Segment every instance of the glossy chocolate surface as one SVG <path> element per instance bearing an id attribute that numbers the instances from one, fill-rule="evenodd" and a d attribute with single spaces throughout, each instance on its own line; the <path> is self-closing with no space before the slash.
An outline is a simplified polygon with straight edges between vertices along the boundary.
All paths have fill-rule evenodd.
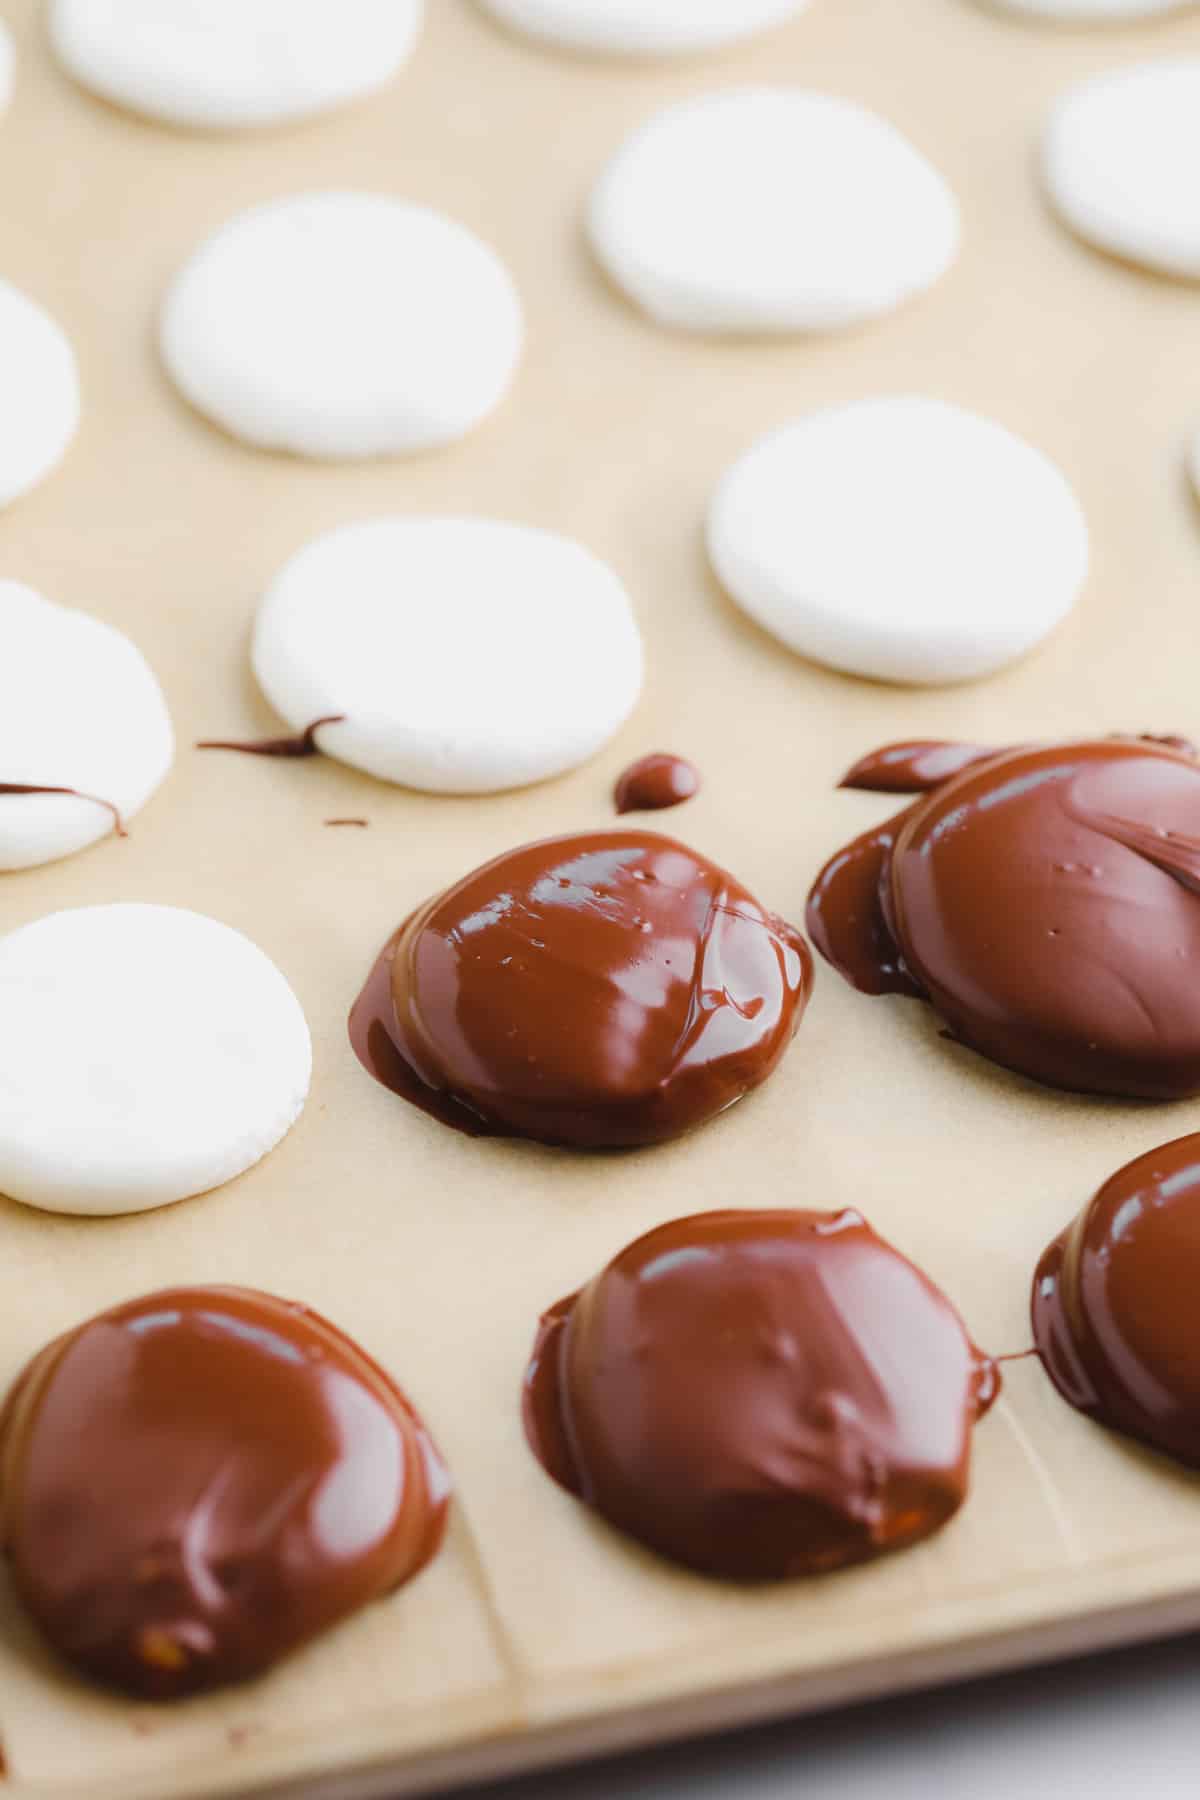
<path id="1" fill-rule="evenodd" d="M 1001 1064 L 1066 1090 L 1170 1100 L 1200 1093 L 1200 765 L 1180 741 L 1127 738 L 994 752 L 965 748 L 959 771 L 944 779 L 945 746 L 893 746 L 855 766 L 853 785 L 926 794 L 902 814 L 861 837 L 826 865 L 809 898 L 808 927 L 819 950 L 853 985 L 868 993 L 901 992 L 928 999 L 960 1041 Z"/>
<path id="2" fill-rule="evenodd" d="M 771 1075 L 792 1040 L 809 996 L 813 962 L 801 934 L 768 912 L 732 877 L 680 843 L 645 832 L 615 831 L 543 841 L 498 858 L 419 909 L 385 947 L 350 1017 L 351 1042 L 374 1077 L 442 1121 L 474 1134 L 501 1134 L 589 1148 L 615 1148 L 666 1141 L 720 1113 Z"/>
<path id="3" fill-rule="evenodd" d="M 1162 1450 L 1191 1466 L 1200 1467 L 1200 1185 L 1200 1136 L 1192 1134 L 1139 1157 L 1112 1177 L 1043 1256 L 1034 1281 L 1032 1311 L 1035 1339 L 1045 1368 L 1067 1402 L 1100 1422 Z"/>
<path id="4" fill-rule="evenodd" d="M 243 1289 L 212 1287 L 165 1291 L 117 1307 L 50 1344 L 25 1370 L 0 1415 L 0 1537 L 19 1595 L 55 1650 L 87 1675 L 140 1696 L 164 1700 L 252 1677 L 352 1612 L 412 1577 L 436 1553 L 443 1531 L 450 1483 L 420 1419 L 391 1379 L 336 1327 L 301 1306 Z"/>
<path id="5" fill-rule="evenodd" d="M 76 798 L 97 806 L 108 812 L 113 820 L 116 835 L 123 838 L 129 835 L 120 811 L 112 802 L 71 787 L 0 783 L 0 796 L 60 796 Z"/>
<path id="6" fill-rule="evenodd" d="M 725 1211 L 684 1219 L 655 1230 L 629 1247 L 579 1294 L 553 1308 L 542 1320 L 526 1382 L 524 1412 L 527 1441 L 552 1477 L 626 1533 L 675 1561 L 713 1575 L 762 1581 L 821 1572 L 911 1545 L 942 1527 L 963 1503 L 968 1489 L 972 1427 L 999 1392 L 1000 1372 L 972 1344 L 955 1309 L 920 1271 L 876 1235 L 856 1212 Z"/>
<path id="7" fill-rule="evenodd" d="M 304 759 L 322 754 L 315 735 L 321 728 L 345 722 L 345 715 L 333 715 L 315 720 L 300 734 L 278 738 L 246 741 L 205 740 L 197 742 L 196 749 L 227 751 L 261 757 L 285 759 Z"/>
<path id="8" fill-rule="evenodd" d="M 699 792 L 701 784 L 699 772 L 690 762 L 668 753 L 653 753 L 632 764 L 619 778 L 614 793 L 614 802 L 618 813 L 624 815 L 633 812 L 665 810 L 685 803 Z"/>

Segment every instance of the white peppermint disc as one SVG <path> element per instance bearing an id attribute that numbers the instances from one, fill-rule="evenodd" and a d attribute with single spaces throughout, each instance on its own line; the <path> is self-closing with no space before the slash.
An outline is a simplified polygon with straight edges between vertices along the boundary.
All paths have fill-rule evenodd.
<path id="1" fill-rule="evenodd" d="M 809 0 L 481 0 L 486 10 L 503 24 L 539 40 L 568 48 L 605 54 L 658 56 L 712 49 L 740 41 L 801 14 Z"/>
<path id="2" fill-rule="evenodd" d="M 0 938 L 0 1194 L 48 1211 L 108 1215 L 150 1210 L 206 1191 L 248 1170 L 284 1137 L 304 1106 L 311 1074 L 311 1043 L 301 1006 L 275 965 L 241 933 L 194 912 L 156 905 L 124 904 L 58 912 Z"/>
<path id="3" fill-rule="evenodd" d="M 858 676 L 915 684 L 948 683 L 990 674 L 1029 652 L 1068 613 L 1081 591 L 1088 567 L 1088 531 L 1081 508 L 1062 474 L 1043 454 L 992 421 L 932 399 L 887 396 L 812 414 L 760 441 L 725 475 L 708 518 L 710 552 L 719 579 L 744 610 L 786 644 L 808 657 Z"/>
<path id="4" fill-rule="evenodd" d="M 261 602 L 252 651 L 256 676 L 269 703 L 298 732 L 320 718 L 344 714 L 345 723 L 322 728 L 321 750 L 384 780 L 436 793 L 485 793 L 519 787 L 561 774 L 591 757 L 620 729 L 638 700 L 644 671 L 641 639 L 627 593 L 613 571 L 578 544 L 544 531 L 482 518 L 392 518 L 341 528 L 310 543 L 286 566 Z"/>
<path id="5" fill-rule="evenodd" d="M 321 459 L 357 458 L 427 449 L 460 439 L 495 408 L 511 383 L 521 351 L 523 327 L 520 301 L 510 275 L 493 252 L 464 227 L 423 207 L 375 194 L 333 192 L 304 195 L 260 206 L 236 217 L 195 253 L 168 293 L 161 321 L 161 347 L 167 368 L 185 397 L 209 418 L 249 444 Z"/>
<path id="6" fill-rule="evenodd" d="M 0 115 L 6 109 L 11 99 L 15 82 L 15 47 L 9 29 L 0 20 Z"/>
<path id="7" fill-rule="evenodd" d="M 77 431 L 80 414 L 79 378 L 74 352 L 60 328 L 38 305 L 8 283 L 0 279 L 0 507 L 28 491 L 56 467 Z"/>
<path id="8" fill-rule="evenodd" d="M 1200 58 L 1194 56 L 1120 68 L 1075 87 L 1060 101 L 1051 117 L 1044 148 L 1045 175 L 1050 198 L 1067 225 L 1095 247 L 1164 274 L 1200 280 Z"/>
<path id="9" fill-rule="evenodd" d="M 160 121 L 199 129 L 268 126 L 318 113 L 383 87 L 408 60 L 422 24 L 423 0 L 230 0 L 53 0 L 49 17 L 52 42 L 63 65 L 76 80 L 105 99 Z"/>
<path id="10" fill-rule="evenodd" d="M 1187 10 L 1196 5 L 1196 0 L 986 0 L 986 4 L 996 9 L 1055 22 L 1086 23 L 1113 23 L 1134 21 Z"/>
<path id="11" fill-rule="evenodd" d="M 669 326 L 705 332 L 780 333 L 839 329 L 888 312 L 935 282 L 953 262 L 959 243 L 958 205 L 943 178 L 890 124 L 849 101 L 796 89 L 759 89 L 714 93 L 670 107 L 641 128 L 612 161 L 593 194 L 588 223 L 595 252 L 611 276 L 650 316 Z"/>
<path id="12" fill-rule="evenodd" d="M 158 788 L 172 765 L 174 740 L 166 703 L 156 678 L 135 645 L 114 628 L 80 611 L 58 605 L 17 582 L 0 580 L 0 785 L 70 788 L 85 796 L 0 794 L 0 871 L 23 869 L 73 854 L 115 831 L 117 820 L 131 821 Z"/>

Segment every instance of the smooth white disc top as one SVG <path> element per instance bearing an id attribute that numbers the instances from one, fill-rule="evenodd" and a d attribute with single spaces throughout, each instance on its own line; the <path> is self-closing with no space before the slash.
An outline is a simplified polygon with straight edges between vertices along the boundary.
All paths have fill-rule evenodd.
<path id="1" fill-rule="evenodd" d="M 524 339 L 521 306 L 514 284 L 496 254 L 465 228 L 426 208 L 373 193 L 334 192 L 303 195 L 264 205 L 238 216 L 199 249 L 168 292 L 161 323 L 161 347 L 167 368 L 185 397 L 212 420 L 250 444 L 321 459 L 353 458 L 421 450 L 453 442 L 470 431 L 500 402 L 513 377 Z"/>
<path id="2" fill-rule="evenodd" d="M 0 507 L 31 489 L 59 464 L 78 428 L 80 413 L 79 376 L 74 352 L 63 332 L 42 308 L 8 283 L 0 279 Z"/>
<path id="3" fill-rule="evenodd" d="M 273 963 L 244 936 L 209 917 L 165 906 L 124 904 L 58 912 L 0 939 L 0 1194 L 46 1210 L 85 1214 L 125 1214 L 167 1205 L 222 1184 L 250 1168 L 282 1139 L 302 1109 L 311 1075 L 311 1040 L 300 1004 Z"/>
<path id="4" fill-rule="evenodd" d="M 995 672 L 1029 651 L 1067 614 L 1080 593 L 1088 567 L 1088 530 L 1079 504 L 1063 476 L 1043 454 L 994 422 L 933 399 L 889 396 L 812 414 L 760 441 L 724 477 L 710 509 L 709 542 L 714 567 L 727 591 L 754 619 L 799 653 L 851 674 L 918 685 L 954 682 Z"/>
<path id="5" fill-rule="evenodd" d="M 1067 93 L 1052 115 L 1045 142 L 1044 163 L 1049 196 L 1067 224 L 1095 247 L 1164 274 L 1200 280 L 1200 56 L 1124 67 L 1089 81 Z"/>
<path id="6" fill-rule="evenodd" d="M 172 764 L 175 740 L 162 690 L 137 647 L 118 631 L 85 613 L 52 603 L 22 584 L 0 580 L 0 784 L 72 788 L 95 799 L 58 795 L 0 795 L 0 871 L 23 869 L 71 855 L 115 830 L 114 807 L 125 822 L 132 820 L 161 784 Z"/>
<path id="7" fill-rule="evenodd" d="M 162 122 L 200 128 L 268 126 L 318 113 L 384 86 L 409 58 L 421 28 L 424 0 L 53 0 L 49 17 L 52 43 L 63 65 L 76 80 L 105 99 Z"/>
<path id="8" fill-rule="evenodd" d="M 621 728 L 639 697 L 643 673 L 642 643 L 629 598 L 613 571 L 577 543 L 544 531 L 472 518 L 391 518 L 344 528 L 309 543 L 283 570 L 262 601 L 254 637 L 253 664 L 261 688 L 274 709 L 298 732 L 319 718 L 345 714 L 346 723 L 323 728 L 319 742 L 326 753 L 390 782 L 434 792 L 483 793 L 523 786 L 563 773 L 592 756 Z"/>
<path id="9" fill-rule="evenodd" d="M 539 40 L 567 48 L 604 54 L 657 56 L 712 49 L 734 43 L 801 14 L 809 0 L 481 0 L 486 10 L 504 24 Z"/>
<path id="10" fill-rule="evenodd" d="M 958 203 L 940 174 L 887 122 L 850 101 L 795 88 L 759 88 L 716 93 L 683 102 L 650 119 L 616 155 L 594 191 L 588 221 L 593 248 L 613 280 L 652 317 L 669 326 L 713 333 L 787 333 L 843 328 L 888 312 L 934 283 L 954 261 L 959 242 Z"/>

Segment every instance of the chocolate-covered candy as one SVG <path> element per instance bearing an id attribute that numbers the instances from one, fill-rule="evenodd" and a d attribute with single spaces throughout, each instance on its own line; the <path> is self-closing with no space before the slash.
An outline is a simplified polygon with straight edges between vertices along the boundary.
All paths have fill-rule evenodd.
<path id="1" fill-rule="evenodd" d="M 699 792 L 701 783 L 699 773 L 692 763 L 670 753 L 652 753 L 631 764 L 619 778 L 614 791 L 614 802 L 618 813 L 666 810 L 687 802 Z"/>
<path id="2" fill-rule="evenodd" d="M 824 1571 L 911 1545 L 944 1525 L 963 1503 L 968 1487 L 972 1427 L 1000 1390 L 997 1366 L 974 1347 L 953 1307 L 923 1274 L 851 1212 L 725 1211 L 669 1223 L 632 1244 L 580 1293 L 543 1317 L 526 1382 L 524 1417 L 529 1444 L 552 1477 L 623 1531 L 670 1558 L 711 1575 L 770 1580 Z"/>
<path id="3" fill-rule="evenodd" d="M 589 1148 L 644 1145 L 672 1138 L 721 1112 L 772 1074 L 797 1029 L 811 987 L 812 959 L 799 932 L 767 912 L 733 877 L 678 842 L 641 832 L 616 830 L 544 841 L 498 858 L 419 909 L 386 946 L 350 1018 L 351 1043 L 370 1073 L 429 1113 L 468 1132 L 502 1134 Z"/>
<path id="4" fill-rule="evenodd" d="M 1200 766 L 1182 741 L 1129 738 L 991 752 L 972 747 L 898 744 L 863 760 L 846 779 L 853 787 L 924 793 L 908 810 L 858 839 L 826 866 L 809 897 L 808 925 L 816 946 L 853 985 L 868 993 L 900 992 L 928 999 L 960 1041 L 1003 1065 L 1065 1089 L 1166 1100 L 1200 1094 Z"/>
<path id="5" fill-rule="evenodd" d="M 147 1698 L 168 1699 L 254 1676 L 357 1609 L 409 1579 L 435 1555 L 443 1533 L 450 1482 L 418 1415 L 388 1376 L 340 1330 L 303 1307 L 248 1290 L 213 1287 L 169 1290 L 116 1307 L 51 1343 L 23 1372 L 0 1417 L 0 1536 L 19 1596 L 56 1651 L 91 1677 Z"/>
<path id="6" fill-rule="evenodd" d="M 1115 1174 L 1044 1254 L 1034 1280 L 1032 1310 L 1035 1338 L 1043 1364 L 1060 1392 L 1075 1407 L 1104 1424 L 1166 1452 L 1189 1465 L 1200 1468 L 1200 1314 L 1200 1135 L 1191 1135 L 1149 1152 Z"/>

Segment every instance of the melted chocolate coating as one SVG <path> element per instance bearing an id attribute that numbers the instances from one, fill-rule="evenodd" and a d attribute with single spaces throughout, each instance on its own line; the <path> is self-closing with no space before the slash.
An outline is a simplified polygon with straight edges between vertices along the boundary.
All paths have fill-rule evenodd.
<path id="1" fill-rule="evenodd" d="M 1149 1152 L 1115 1174 L 1043 1256 L 1033 1286 L 1032 1317 L 1038 1352 L 1054 1384 L 1070 1404 L 1100 1422 L 1200 1469 L 1200 1349 L 1196 1297 L 1200 1284 L 1200 1136 L 1190 1135 Z"/>
<path id="2" fill-rule="evenodd" d="M 973 1346 L 954 1308 L 920 1271 L 876 1235 L 856 1212 L 723 1211 L 685 1219 L 655 1230 L 629 1247 L 581 1292 L 544 1315 L 526 1379 L 523 1419 L 529 1444 L 551 1477 L 623 1531 L 673 1560 L 712 1575 L 761 1581 L 822 1572 L 910 1545 L 938 1530 L 961 1506 L 968 1490 L 971 1428 L 1000 1391 L 999 1369 Z"/>
<path id="3" fill-rule="evenodd" d="M 1200 1094 L 1200 859 L 1200 764 L 1175 744 L 1141 737 L 994 752 L 964 748 L 959 771 L 944 779 L 928 745 L 894 746 L 855 766 L 854 786 L 926 793 L 904 813 L 857 840 L 826 865 L 809 898 L 808 923 L 818 950 L 855 986 L 867 993 L 898 992 L 928 999 L 958 1039 L 996 1062 L 1058 1088 L 1166 1100 Z"/>
<path id="4" fill-rule="evenodd" d="M 145 1698 L 168 1699 L 252 1677 L 349 1614 L 414 1576 L 437 1551 L 443 1532 L 450 1482 L 417 1414 L 387 1375 L 339 1329 L 303 1307 L 244 1289 L 212 1287 L 170 1290 L 118 1306 L 50 1344 L 23 1372 L 0 1417 L 0 1536 L 20 1597 L 56 1651 L 91 1677 Z"/>
<path id="5" fill-rule="evenodd" d="M 474 1135 L 499 1134 L 588 1148 L 628 1147 L 669 1140 L 719 1114 L 772 1074 L 797 1029 L 811 989 L 812 958 L 799 932 L 764 910 L 734 878 L 678 842 L 641 832 L 615 831 L 543 841 L 498 858 L 419 909 L 385 947 L 350 1018 L 351 1043 L 370 1074 L 432 1115 Z"/>
<path id="6" fill-rule="evenodd" d="M 632 812 L 665 810 L 685 803 L 699 792 L 701 784 L 699 773 L 690 762 L 668 753 L 653 753 L 637 761 L 624 771 L 616 785 L 614 799 L 617 812 L 622 815 Z"/>
<path id="7" fill-rule="evenodd" d="M 0 783 L 0 796 L 33 796 L 38 795 L 61 796 L 77 798 L 97 806 L 110 813 L 114 822 L 114 831 L 118 837 L 124 838 L 129 835 L 120 811 L 112 802 L 71 787 Z"/>
<path id="8" fill-rule="evenodd" d="M 304 759 L 322 754 L 315 735 L 323 727 L 345 722 L 345 715 L 334 715 L 317 719 L 298 735 L 279 738 L 247 741 L 202 740 L 197 743 L 196 749 L 227 751 L 262 757 L 286 759 Z"/>

